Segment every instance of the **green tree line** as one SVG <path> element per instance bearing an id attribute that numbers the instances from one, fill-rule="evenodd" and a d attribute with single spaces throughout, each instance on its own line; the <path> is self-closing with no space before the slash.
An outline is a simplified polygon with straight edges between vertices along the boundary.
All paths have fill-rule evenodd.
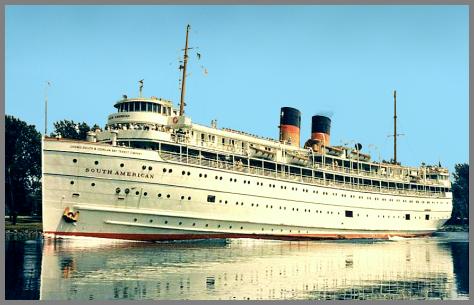
<path id="1" fill-rule="evenodd" d="M 17 215 L 24 215 L 28 216 L 41 215 L 41 135 L 36 129 L 34 125 L 30 125 L 23 121 L 10 115 L 5 115 L 5 215 L 9 216 L 13 224 L 16 224 Z M 63 120 L 54 123 L 54 131 L 50 136 L 62 135 L 60 137 L 67 138 L 85 140 L 87 133 L 91 128 L 86 122 L 77 123 L 72 120 Z M 94 129 L 99 128 L 96 124 L 92 127 Z"/>
<path id="2" fill-rule="evenodd" d="M 10 216 L 15 223 L 17 215 L 39 215 L 41 212 L 41 135 L 33 125 L 29 125 L 25 122 L 10 115 L 5 115 L 5 156 L 6 168 L 5 172 L 6 176 L 5 182 L 6 215 Z M 453 209 L 452 216 L 448 223 L 453 224 L 463 224 L 468 223 L 469 211 L 469 164 L 456 164 L 453 176 L 452 188 L 453 194 Z M 54 123 L 54 132 L 50 136 L 60 135 L 65 138 L 85 140 L 87 133 L 92 128 L 85 122 L 77 123 L 71 120 L 62 120 Z M 92 129 L 100 128 L 95 123 Z"/>

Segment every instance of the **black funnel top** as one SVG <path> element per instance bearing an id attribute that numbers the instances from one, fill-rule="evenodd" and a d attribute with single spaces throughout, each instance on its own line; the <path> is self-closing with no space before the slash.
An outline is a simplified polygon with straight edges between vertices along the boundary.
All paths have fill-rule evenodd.
<path id="1" fill-rule="evenodd" d="M 330 135 L 330 133 L 331 119 L 325 116 L 318 115 L 314 115 L 312 118 L 312 127 L 311 132 L 314 133 L 318 132 L 323 133 Z"/>
<path id="2" fill-rule="evenodd" d="M 283 107 L 281 108 L 280 119 L 280 125 L 291 125 L 300 128 L 301 122 L 301 112 L 297 109 L 290 107 Z"/>

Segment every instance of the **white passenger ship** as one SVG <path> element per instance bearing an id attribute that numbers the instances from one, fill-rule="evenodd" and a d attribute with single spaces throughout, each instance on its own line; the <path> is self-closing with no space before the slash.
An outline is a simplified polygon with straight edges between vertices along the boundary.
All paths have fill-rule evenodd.
<path id="1" fill-rule="evenodd" d="M 67 235 L 151 241 L 220 238 L 302 239 L 325 238 L 387 238 L 391 236 L 411 237 L 432 234 L 451 217 L 452 199 L 448 170 L 437 166 L 405 167 L 396 162 L 396 149 L 393 163 L 373 162 L 369 155 L 360 152 L 361 147 L 356 145 L 356 149 L 330 145 L 330 118 L 318 115 L 313 117 L 311 138 L 300 147 L 300 111 L 286 106 L 281 109 L 279 140 L 273 140 L 230 129 L 219 129 L 213 121 L 210 127 L 194 123 L 184 112 L 184 100 L 188 43 L 187 31 L 185 49 L 180 107 L 175 109 L 171 101 L 155 97 L 143 98 L 141 85 L 139 98 L 129 98 L 125 96 L 114 105 L 118 112 L 109 115 L 105 130 L 97 130 L 89 132 L 87 141 L 68 140 L 57 137 L 44 137 L 43 142 L 43 228 L 46 235 Z"/>

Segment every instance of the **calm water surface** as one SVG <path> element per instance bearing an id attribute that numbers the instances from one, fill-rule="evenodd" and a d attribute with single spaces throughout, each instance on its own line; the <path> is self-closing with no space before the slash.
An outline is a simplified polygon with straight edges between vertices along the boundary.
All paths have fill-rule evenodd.
<path id="1" fill-rule="evenodd" d="M 275 299 L 468 299 L 468 233 L 440 233 L 434 237 L 388 241 L 306 241 L 302 242 L 243 240 L 231 240 L 216 242 L 146 243 L 88 239 L 52 239 L 6 242 L 6 299 L 70 300 L 149 299 L 191 299 L 195 300 L 230 299 L 270 300 Z"/>

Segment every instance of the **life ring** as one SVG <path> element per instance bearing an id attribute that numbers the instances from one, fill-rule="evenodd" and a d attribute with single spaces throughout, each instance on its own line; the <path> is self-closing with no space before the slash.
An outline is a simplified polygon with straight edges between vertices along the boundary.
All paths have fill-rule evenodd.
<path id="1" fill-rule="evenodd" d="M 77 222 L 79 215 L 79 211 L 74 212 L 68 207 L 66 207 L 64 211 L 63 216 L 62 216 L 66 223 L 72 223 Z"/>
<path id="2" fill-rule="evenodd" d="M 178 122 L 178 117 L 174 117 L 172 121 L 173 121 L 174 125 L 175 124 Z"/>

